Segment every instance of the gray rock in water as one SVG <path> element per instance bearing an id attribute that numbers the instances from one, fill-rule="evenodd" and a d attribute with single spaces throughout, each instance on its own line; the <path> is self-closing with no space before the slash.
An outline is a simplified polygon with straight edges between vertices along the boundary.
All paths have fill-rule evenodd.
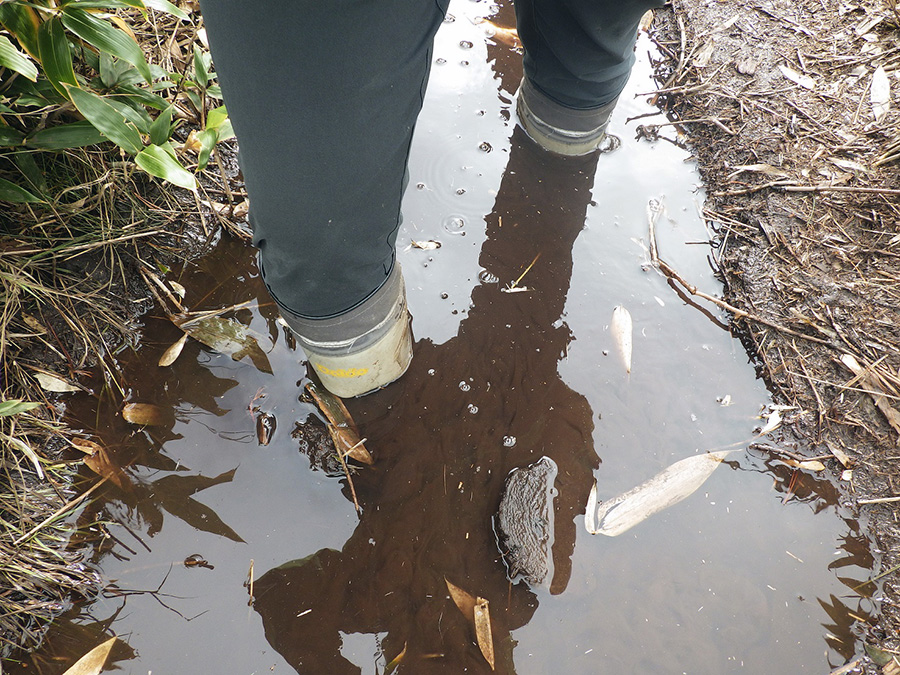
<path id="1" fill-rule="evenodd" d="M 528 467 L 513 469 L 507 478 L 496 521 L 500 543 L 511 579 L 522 578 L 536 586 L 547 584 L 552 580 L 553 572 L 552 550 L 554 531 L 553 499 L 556 494 L 554 483 L 558 470 L 554 461 L 546 456 Z"/>

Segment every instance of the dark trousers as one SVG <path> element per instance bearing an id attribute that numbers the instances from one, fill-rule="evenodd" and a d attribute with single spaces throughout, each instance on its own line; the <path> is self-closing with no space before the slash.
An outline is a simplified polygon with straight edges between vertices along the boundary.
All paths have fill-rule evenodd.
<path id="1" fill-rule="evenodd" d="M 406 165 L 415 122 L 422 105 L 432 57 L 432 42 L 450 0 L 205 0 L 201 3 L 215 64 L 240 147 L 241 164 L 251 203 L 251 221 L 264 279 L 279 307 L 299 316 L 313 319 L 335 317 L 363 304 L 381 286 L 393 268 L 401 202 L 406 183 Z M 649 0 L 516 0 L 518 30 L 525 49 L 525 75 L 543 94 L 565 106 L 580 109 L 599 107 L 615 99 L 626 83 L 633 61 L 633 47 L 641 15 L 660 2 Z"/>

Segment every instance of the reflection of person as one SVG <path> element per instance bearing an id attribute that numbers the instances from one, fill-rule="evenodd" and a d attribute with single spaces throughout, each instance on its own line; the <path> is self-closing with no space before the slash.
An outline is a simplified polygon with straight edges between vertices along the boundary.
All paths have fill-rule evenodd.
<path id="1" fill-rule="evenodd" d="M 473 289 L 473 304 L 455 337 L 438 346 L 422 339 L 408 373 L 384 392 L 351 402 L 351 411 L 378 457 L 375 465 L 357 472 L 353 481 L 363 511 L 358 526 L 340 551 L 328 549 L 268 571 L 254 583 L 255 608 L 261 616 L 268 642 L 300 673 L 360 673 L 341 653 L 342 634 L 361 633 L 381 636 L 381 648 L 388 662 L 404 649 L 403 672 L 485 673 L 489 668 L 474 643 L 473 627 L 447 597 L 445 579 L 489 602 L 499 672 L 514 672 L 512 631 L 530 621 L 538 598 L 523 584 L 509 584 L 491 525 L 508 472 L 548 456 L 558 464 L 553 560 L 555 571 L 549 593 L 562 593 L 569 580 L 578 514 L 582 514 L 599 460 L 592 447 L 592 412 L 586 400 L 560 380 L 557 367 L 573 336 L 561 321 L 572 270 L 572 247 L 583 225 L 598 157 L 556 158 L 537 147 L 517 128 L 493 213 L 487 217 L 487 238 L 481 250 L 480 266 L 501 280 L 513 280 L 540 253 L 522 283 L 529 292 L 503 293 L 501 284 L 482 284 Z M 383 414 L 389 398 L 392 402 L 390 415 Z"/>
<path id="2" fill-rule="evenodd" d="M 403 283 L 394 252 L 410 142 L 429 73 L 433 37 L 444 16 L 448 0 L 320 1 L 306 0 L 270 0 L 263 4 L 238 0 L 206 0 L 201 3 L 216 66 L 241 150 L 241 163 L 250 198 L 254 235 L 266 284 L 325 385 L 339 396 L 357 396 L 393 381 L 406 370 L 412 355 Z M 637 26 L 644 10 L 662 3 L 652 0 L 516 0 L 518 30 L 525 49 L 525 75 L 518 99 L 519 120 L 533 139 L 553 151 L 574 156 L 592 152 L 602 143 L 608 118 L 630 72 Z"/>

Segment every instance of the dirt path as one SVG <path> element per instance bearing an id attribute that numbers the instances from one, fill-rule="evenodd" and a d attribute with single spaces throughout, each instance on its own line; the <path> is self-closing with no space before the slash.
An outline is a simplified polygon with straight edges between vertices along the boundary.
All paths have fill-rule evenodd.
<path id="1" fill-rule="evenodd" d="M 882 599 L 880 623 L 868 627 L 866 642 L 884 649 L 898 649 L 900 629 L 900 528 L 897 523 L 900 489 L 898 438 L 900 434 L 900 165 L 900 7 L 832 0 L 771 0 L 738 4 L 674 0 L 674 11 L 661 10 L 656 17 L 656 40 L 667 57 L 659 66 L 661 101 L 681 123 L 644 131 L 690 145 L 709 190 L 705 215 L 721 236 L 716 263 L 726 287 L 724 300 L 735 309 L 735 324 L 779 403 L 796 407 L 784 414 L 785 444 L 796 439 L 804 455 L 828 456 L 827 467 L 867 524 L 881 554 L 881 579 L 858 592 Z M 871 663 L 867 672 L 883 672 Z"/>

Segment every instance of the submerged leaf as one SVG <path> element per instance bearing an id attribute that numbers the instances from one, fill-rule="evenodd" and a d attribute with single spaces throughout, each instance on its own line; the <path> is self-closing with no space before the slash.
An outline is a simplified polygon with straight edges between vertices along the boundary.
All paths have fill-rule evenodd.
<path id="1" fill-rule="evenodd" d="M 489 607 L 489 601 L 480 597 L 476 601 L 474 608 L 474 619 L 477 641 L 482 654 L 490 666 L 492 671 L 495 669 L 495 664 L 493 642 L 490 620 Z"/>
<path id="2" fill-rule="evenodd" d="M 250 333 L 247 328 L 235 320 L 213 316 L 194 321 L 176 320 L 176 324 L 189 335 L 203 344 L 238 361 L 245 357 L 249 357 L 258 370 L 271 374 L 272 370 L 267 357 L 260 347 L 257 341 Z"/>
<path id="3" fill-rule="evenodd" d="M 159 367 L 165 367 L 170 365 L 175 362 L 180 355 L 188 338 L 188 334 L 186 332 L 179 340 L 168 348 L 161 357 L 158 363 Z"/>
<path id="4" fill-rule="evenodd" d="M 592 534 L 597 534 L 597 526 L 596 522 L 598 495 L 598 486 L 596 480 L 595 480 L 590 491 L 585 513 L 585 525 L 588 532 Z"/>
<path id="5" fill-rule="evenodd" d="M 627 309 L 622 306 L 618 306 L 614 308 L 610 329 L 624 364 L 627 373 L 630 373 L 632 362 L 632 341 L 633 325 L 631 316 Z"/>
<path id="6" fill-rule="evenodd" d="M 137 403 L 128 403 L 123 406 L 122 413 L 123 417 L 128 423 L 145 426 L 165 426 L 167 423 L 167 417 L 161 408 L 153 404 Z"/>
<path id="7" fill-rule="evenodd" d="M 464 590 L 449 581 L 445 578 L 445 582 L 451 597 L 456 605 L 467 619 L 474 622 L 474 610 L 476 603 L 476 598 Z"/>
<path id="8" fill-rule="evenodd" d="M 113 637 L 97 646 L 84 655 L 62 675 L 98 675 L 102 670 L 110 651 L 118 638 Z"/>
<path id="9" fill-rule="evenodd" d="M 602 504 L 597 513 L 598 528 L 592 533 L 613 536 L 619 535 L 653 515 L 681 501 L 698 489 L 731 451 L 720 451 L 690 457 L 677 462 L 644 483 Z"/>
<path id="10" fill-rule="evenodd" d="M 96 442 L 86 439 L 70 439 L 71 443 L 74 447 L 87 455 L 83 463 L 99 476 L 108 479 L 121 489 L 125 490 L 130 486 L 130 482 L 123 475 L 122 469 L 111 461 L 105 448 Z"/>
<path id="11" fill-rule="evenodd" d="M 343 402 L 337 396 L 311 382 L 306 385 L 306 389 L 309 393 L 330 424 L 329 430 L 335 443 L 336 450 L 344 456 L 348 456 L 355 460 L 368 465 L 374 464 L 374 460 L 364 445 L 357 428 Z"/>

